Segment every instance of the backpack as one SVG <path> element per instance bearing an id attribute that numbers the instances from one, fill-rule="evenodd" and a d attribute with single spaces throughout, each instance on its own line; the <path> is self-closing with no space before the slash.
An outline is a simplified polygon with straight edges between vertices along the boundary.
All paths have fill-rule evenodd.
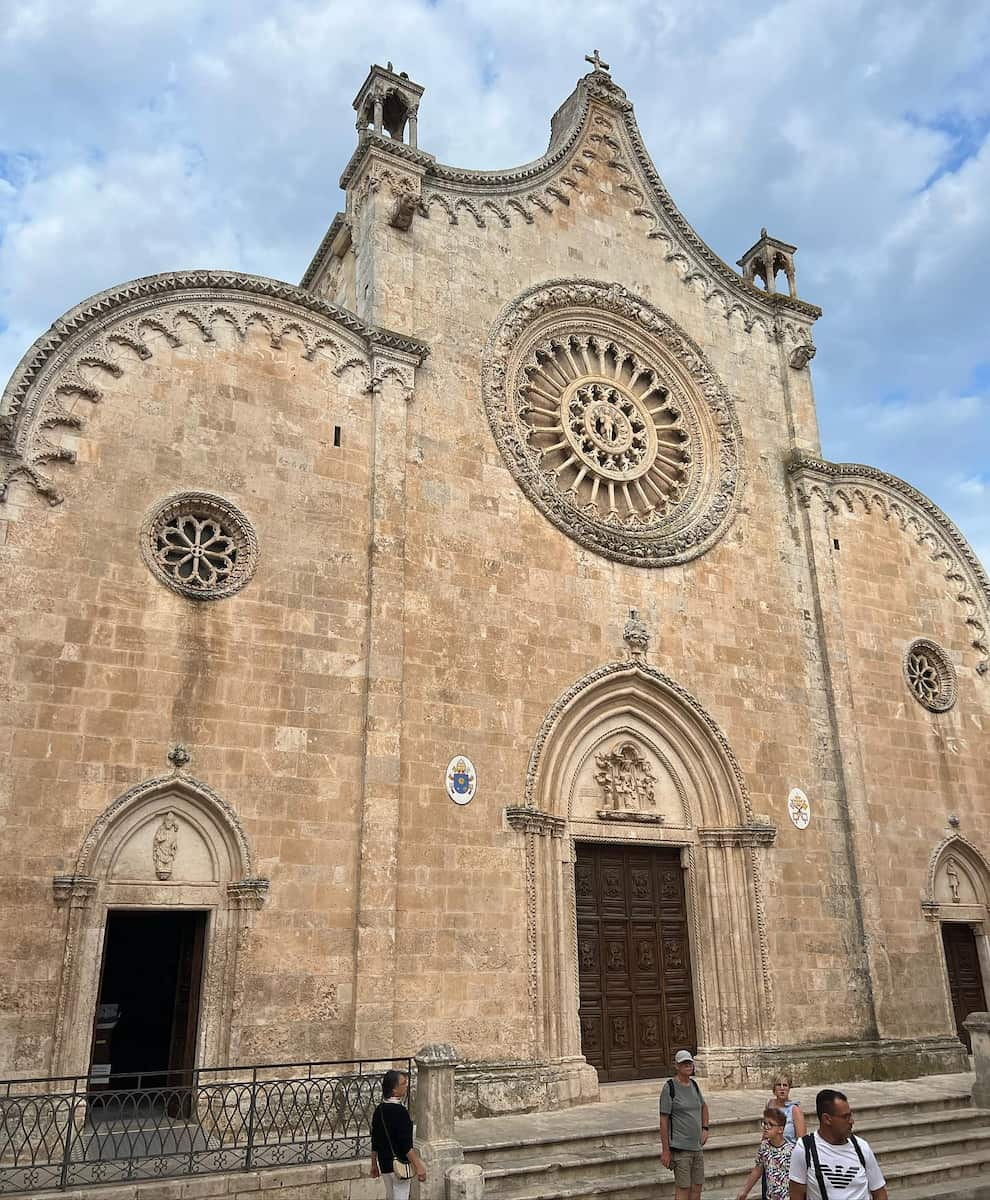
<path id="1" fill-rule="evenodd" d="M 805 1135 L 801 1140 L 805 1150 L 806 1162 L 813 1165 L 814 1170 L 822 1200 L 828 1200 L 828 1192 L 815 1144 L 815 1135 L 811 1133 Z M 864 1155 L 855 1135 L 850 1134 L 850 1139 L 863 1170 L 867 1171 Z"/>
<path id="2" fill-rule="evenodd" d="M 675 1082 L 673 1078 L 668 1080 L 667 1086 L 669 1096 L 672 1102 L 675 1097 Z M 696 1093 L 700 1096 L 700 1089 L 697 1084 L 696 1080 L 692 1077 L 690 1081 Z"/>

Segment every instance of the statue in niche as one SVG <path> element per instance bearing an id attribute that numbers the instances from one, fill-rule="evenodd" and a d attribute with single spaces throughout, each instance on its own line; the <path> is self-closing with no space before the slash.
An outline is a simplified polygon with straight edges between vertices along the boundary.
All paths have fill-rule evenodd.
<path id="1" fill-rule="evenodd" d="M 602 789 L 605 807 L 598 813 L 600 819 L 625 820 L 642 820 L 660 823 L 663 816 L 656 811 L 656 788 L 658 780 L 651 763 L 638 749 L 634 742 L 626 742 L 609 751 L 596 754 L 595 759 L 598 770 L 594 778 Z"/>
<path id="2" fill-rule="evenodd" d="M 960 903 L 960 876 L 958 870 L 958 866 L 954 857 L 948 857 L 946 864 L 946 876 L 949 886 L 953 903 Z"/>
<path id="3" fill-rule="evenodd" d="M 171 878 L 174 862 L 178 847 L 177 837 L 178 833 L 178 826 L 173 811 L 168 811 L 163 817 L 154 837 L 152 852 L 156 875 L 159 880 L 167 880 Z"/>

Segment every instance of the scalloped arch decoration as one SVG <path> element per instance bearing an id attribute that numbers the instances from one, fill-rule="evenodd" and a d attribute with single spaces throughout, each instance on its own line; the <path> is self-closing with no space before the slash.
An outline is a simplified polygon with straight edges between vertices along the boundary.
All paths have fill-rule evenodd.
<path id="1" fill-rule="evenodd" d="M 364 372 L 366 389 L 372 389 L 374 356 L 390 353 L 419 364 L 429 351 L 424 343 L 369 326 L 352 313 L 292 285 L 254 275 L 205 271 L 153 275 L 97 295 L 71 310 L 31 347 L 18 366 L 0 400 L 0 504 L 5 500 L 11 481 L 22 478 L 55 505 L 63 499 L 46 465 L 54 461 L 74 462 L 75 455 L 48 435 L 52 429 L 80 429 L 84 419 L 64 404 L 67 396 L 81 396 L 96 404 L 103 393 L 94 369 L 118 378 L 133 365 L 120 351 L 123 347 L 145 362 L 157 351 L 149 332 L 156 334 L 167 348 L 178 348 L 193 329 L 205 345 L 216 341 L 216 323 L 226 321 L 235 337 L 244 340 L 253 325 L 265 330 L 274 349 L 296 346 L 303 360 L 313 362 L 318 355 L 330 358 L 337 377 L 355 367 Z"/>
<path id="2" fill-rule="evenodd" d="M 945 579 L 953 586 L 956 603 L 962 608 L 971 647 L 978 652 L 977 673 L 985 677 L 990 669 L 990 582 L 982 565 L 965 537 L 941 509 L 916 489 L 897 477 L 870 466 L 846 463 L 833 463 L 796 451 L 787 462 L 787 470 L 794 480 L 797 496 L 807 508 L 816 499 L 827 512 L 838 513 L 840 503 L 848 513 L 859 507 L 867 514 L 879 514 L 885 521 L 893 521 L 929 553 L 930 560 L 939 566 Z"/>

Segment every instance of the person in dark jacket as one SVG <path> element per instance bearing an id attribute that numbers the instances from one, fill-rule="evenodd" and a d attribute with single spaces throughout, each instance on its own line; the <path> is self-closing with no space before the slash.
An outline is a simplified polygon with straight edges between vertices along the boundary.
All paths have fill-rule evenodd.
<path id="1" fill-rule="evenodd" d="M 411 1179 L 399 1179 L 394 1170 L 394 1160 L 409 1164 L 420 1182 L 426 1181 L 426 1169 L 413 1144 L 413 1125 L 404 1101 L 408 1088 L 408 1077 L 406 1073 L 390 1069 L 384 1074 L 382 1082 L 382 1102 L 375 1108 L 371 1124 L 371 1174 L 373 1178 L 382 1177 L 385 1185 L 386 1200 L 409 1200 Z"/>

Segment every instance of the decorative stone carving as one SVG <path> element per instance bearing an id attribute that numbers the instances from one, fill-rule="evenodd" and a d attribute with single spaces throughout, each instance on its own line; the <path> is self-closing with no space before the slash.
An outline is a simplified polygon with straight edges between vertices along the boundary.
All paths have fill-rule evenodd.
<path id="1" fill-rule="evenodd" d="M 176 772 L 180 771 L 191 762 L 191 755 L 187 747 L 182 744 L 176 744 L 170 748 L 167 756 L 167 760 L 173 767 Z"/>
<path id="2" fill-rule="evenodd" d="M 230 502 L 218 496 L 203 492 L 185 492 L 164 499 L 150 511 L 142 525 L 140 539 L 142 553 L 153 574 L 165 585 L 185 596 L 196 599 L 217 599 L 226 597 L 241 589 L 250 580 L 257 566 L 257 538 L 249 519 Z"/>
<path id="3" fill-rule="evenodd" d="M 650 642 L 650 635 L 646 625 L 639 618 L 637 610 L 631 609 L 623 633 L 623 639 L 628 648 L 630 659 L 635 662 L 645 662 Z"/>
<path id="4" fill-rule="evenodd" d="M 789 364 L 792 369 L 799 370 L 806 369 L 811 360 L 814 358 L 818 348 L 813 344 L 809 342 L 803 342 L 793 349 L 789 357 Z"/>
<path id="5" fill-rule="evenodd" d="M 602 789 L 605 806 L 598 814 L 601 819 L 653 820 L 658 823 L 664 819 L 656 810 L 656 793 L 657 777 L 652 765 L 633 742 L 626 742 L 609 751 L 596 754 L 595 761 L 598 768 L 595 780 Z"/>
<path id="6" fill-rule="evenodd" d="M 507 806 L 504 810 L 506 820 L 510 827 L 519 832 L 536 834 L 540 836 L 562 837 L 566 826 L 564 819 L 529 806 Z"/>
<path id="7" fill-rule="evenodd" d="M 772 845 L 775 841 L 777 829 L 774 825 L 753 823 L 745 826 L 717 828 L 702 828 L 698 830 L 699 839 L 702 845 L 754 847 Z"/>
<path id="8" fill-rule="evenodd" d="M 704 552 L 722 536 L 732 516 L 741 486 L 738 426 L 730 397 L 697 347 L 667 317 L 620 286 L 589 280 L 560 280 L 531 289 L 501 312 L 485 349 L 482 383 L 489 422 L 506 464 L 528 497 L 552 523 L 582 544 L 607 557 L 635 565 L 655 566 L 684 562 Z"/>
<path id="9" fill-rule="evenodd" d="M 916 639 L 908 648 L 905 654 L 903 665 L 906 680 L 911 691 L 917 701 L 932 712 L 945 712 L 955 704 L 957 696 L 957 682 L 954 668 L 946 652 L 935 643 L 927 639 Z"/>
<path id="10" fill-rule="evenodd" d="M 153 862 L 157 879 L 166 880 L 171 878 L 178 847 L 178 826 L 173 811 L 168 811 L 163 817 L 154 835 L 152 851 Z"/>

